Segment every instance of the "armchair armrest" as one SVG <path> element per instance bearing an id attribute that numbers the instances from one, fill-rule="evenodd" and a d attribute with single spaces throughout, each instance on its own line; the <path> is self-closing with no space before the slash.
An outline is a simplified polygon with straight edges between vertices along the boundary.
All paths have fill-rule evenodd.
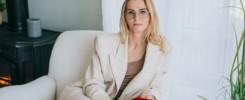
<path id="1" fill-rule="evenodd" d="M 6 87 L 0 88 L 0 100 L 54 100 L 55 98 L 56 84 L 54 79 L 48 76 L 43 76 L 29 83 L 21 85 L 10 86 Z"/>

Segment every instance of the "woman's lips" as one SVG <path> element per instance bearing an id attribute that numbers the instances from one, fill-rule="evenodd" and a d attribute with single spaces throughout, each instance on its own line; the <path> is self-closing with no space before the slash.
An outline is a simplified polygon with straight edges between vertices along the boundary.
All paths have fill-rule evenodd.
<path id="1" fill-rule="evenodd" d="M 143 24 L 132 24 L 135 26 L 141 26 Z"/>

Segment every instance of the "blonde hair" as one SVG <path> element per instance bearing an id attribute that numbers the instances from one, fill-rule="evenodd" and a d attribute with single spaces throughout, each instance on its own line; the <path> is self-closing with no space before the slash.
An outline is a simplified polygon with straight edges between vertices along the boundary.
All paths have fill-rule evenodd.
<path id="1" fill-rule="evenodd" d="M 161 32 L 160 32 L 158 16 L 156 12 L 155 6 L 154 5 L 153 0 L 144 0 L 145 3 L 150 13 L 150 19 L 148 27 L 146 29 L 146 38 L 145 36 L 146 41 L 159 46 L 160 47 L 160 51 L 165 52 L 166 50 L 166 48 L 165 37 L 161 36 Z M 129 30 L 128 26 L 126 22 L 125 15 L 125 9 L 126 11 L 127 4 L 129 1 L 130 0 L 125 0 L 125 1 L 122 7 L 121 11 L 120 26 L 120 30 L 121 42 L 124 43 L 125 43 L 129 32 Z"/>

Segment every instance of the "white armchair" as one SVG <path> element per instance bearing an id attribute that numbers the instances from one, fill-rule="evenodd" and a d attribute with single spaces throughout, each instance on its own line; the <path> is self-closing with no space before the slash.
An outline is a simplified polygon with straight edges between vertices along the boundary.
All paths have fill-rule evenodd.
<path id="1" fill-rule="evenodd" d="M 49 72 L 47 76 L 43 76 L 29 83 L 23 85 L 7 86 L 9 87 L 0 88 L 0 100 L 57 100 L 61 92 L 65 85 L 80 80 L 80 79 L 84 73 L 87 66 L 91 59 L 90 57 L 92 49 L 94 37 L 98 34 L 102 34 L 106 32 L 98 31 L 69 31 L 62 33 L 57 39 L 53 48 L 50 60 L 49 68 Z"/>

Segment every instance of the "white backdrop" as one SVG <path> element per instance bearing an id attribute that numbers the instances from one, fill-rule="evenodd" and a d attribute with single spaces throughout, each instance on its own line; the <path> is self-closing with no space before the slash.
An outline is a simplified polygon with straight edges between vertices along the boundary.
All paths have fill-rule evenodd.
<path id="1" fill-rule="evenodd" d="M 219 90 L 222 86 L 226 85 L 227 81 L 222 77 L 228 75 L 231 63 L 232 57 L 235 45 L 234 39 L 234 32 L 231 27 L 233 23 L 237 27 L 242 27 L 242 21 L 241 17 L 236 17 L 242 15 L 240 14 L 234 13 L 234 9 L 229 9 L 225 6 L 229 6 L 230 4 L 234 4 L 234 0 L 165 0 L 154 0 L 159 15 L 161 30 L 171 43 L 173 47 L 173 55 L 171 65 L 169 70 L 167 74 L 166 86 L 168 89 L 162 97 L 162 99 L 167 100 L 201 100 L 198 95 L 205 97 L 209 100 L 214 100 L 223 90 Z M 103 22 L 103 27 L 104 31 L 114 32 L 118 32 L 119 28 L 119 20 L 121 8 L 122 4 L 124 0 L 102 0 Z M 223 100 L 225 98 L 221 97 L 217 99 Z M 238 32 L 240 32 L 239 28 L 237 28 Z"/>

